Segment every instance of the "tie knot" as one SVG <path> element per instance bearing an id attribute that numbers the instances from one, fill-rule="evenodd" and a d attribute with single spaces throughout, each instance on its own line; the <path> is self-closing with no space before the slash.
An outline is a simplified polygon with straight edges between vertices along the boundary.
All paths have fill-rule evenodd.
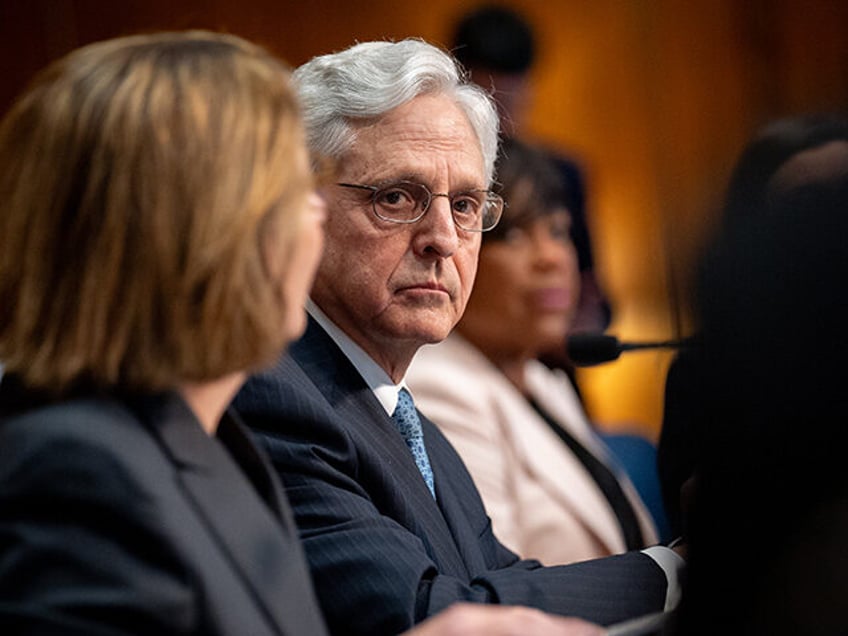
<path id="1" fill-rule="evenodd" d="M 407 440 L 419 438 L 423 435 L 420 421 L 411 394 L 404 388 L 398 392 L 398 400 L 396 408 L 392 416 L 401 435 Z"/>

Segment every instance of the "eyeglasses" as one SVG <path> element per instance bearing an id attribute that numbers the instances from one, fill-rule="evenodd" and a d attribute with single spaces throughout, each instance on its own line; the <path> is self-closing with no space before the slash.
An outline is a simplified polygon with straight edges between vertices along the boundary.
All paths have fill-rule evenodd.
<path id="1" fill-rule="evenodd" d="M 456 226 L 466 231 L 481 232 L 493 229 L 500 219 L 506 204 L 501 195 L 488 190 L 478 189 L 449 194 L 443 193 L 432 193 L 425 185 L 405 181 L 401 181 L 388 185 L 380 186 L 338 183 L 338 186 L 371 191 L 371 202 L 374 213 L 379 218 L 388 222 L 408 224 L 417 222 L 426 214 L 434 197 L 445 197 L 449 199 L 452 216 Z"/>

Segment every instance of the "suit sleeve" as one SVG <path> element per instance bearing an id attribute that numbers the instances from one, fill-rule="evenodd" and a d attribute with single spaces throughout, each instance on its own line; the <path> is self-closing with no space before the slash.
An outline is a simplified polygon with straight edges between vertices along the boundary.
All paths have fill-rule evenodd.
<path id="1" fill-rule="evenodd" d="M 341 423 L 302 404 L 287 419 L 283 430 L 278 422 L 241 410 L 247 422 L 260 430 L 259 439 L 269 453 L 284 482 L 295 514 L 320 602 L 331 631 L 340 634 L 397 634 L 457 601 L 525 605 L 606 624 L 663 608 L 665 593 L 665 576 L 653 561 L 642 554 L 633 554 L 564 567 L 544 568 L 536 561 L 521 561 L 495 539 L 473 483 L 453 450 L 449 475 L 459 475 L 458 501 L 465 502 L 472 518 L 462 519 L 463 529 L 452 528 L 453 533 L 467 533 L 457 544 L 464 560 L 450 573 L 430 556 L 438 548 L 426 544 L 428 534 L 416 531 L 421 518 L 400 516 L 394 503 L 405 497 L 399 486 L 389 478 L 378 484 L 359 457 L 360 453 Z"/>
<path id="2" fill-rule="evenodd" d="M 0 477 L 0 631 L 4 633 L 50 635 L 55 634 L 125 635 L 180 634 L 192 623 L 195 604 L 187 576 L 155 530 L 156 516 L 142 487 L 113 455 L 99 445 L 72 437 L 65 439 L 50 439 L 42 443 L 26 443 L 4 449 Z"/>

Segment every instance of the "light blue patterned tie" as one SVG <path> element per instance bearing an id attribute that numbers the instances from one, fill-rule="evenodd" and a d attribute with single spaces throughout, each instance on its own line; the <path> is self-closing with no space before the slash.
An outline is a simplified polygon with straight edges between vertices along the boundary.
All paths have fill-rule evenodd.
<path id="1" fill-rule="evenodd" d="M 410 450 L 415 462 L 431 493 L 435 499 L 434 479 L 432 470 L 424 443 L 422 426 L 411 396 L 406 389 L 401 389 L 398 394 L 398 402 L 392 418 Z"/>

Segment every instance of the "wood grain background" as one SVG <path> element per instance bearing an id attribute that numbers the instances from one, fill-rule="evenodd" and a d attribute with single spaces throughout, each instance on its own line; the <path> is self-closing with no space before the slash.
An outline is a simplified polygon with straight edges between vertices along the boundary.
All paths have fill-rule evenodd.
<path id="1" fill-rule="evenodd" d="M 611 332 L 628 339 L 667 338 L 687 333 L 692 327 L 686 301 L 688 274 L 714 218 L 730 167 L 752 131 L 767 119 L 807 111 L 848 109 L 848 3 L 838 0 L 514 0 L 505 3 L 523 12 L 535 27 L 542 48 L 534 74 L 536 90 L 526 133 L 578 156 L 586 171 L 589 185 L 589 212 L 599 275 L 613 300 L 615 313 Z M 464 0 L 431 0 L 427 2 L 311 0 L 0 0 L 0 112 L 4 111 L 33 74 L 51 60 L 80 45 L 100 39 L 141 31 L 194 28 L 224 30 L 258 41 L 293 65 L 360 40 L 417 36 L 446 45 L 456 18 L 479 2 Z M 654 438 L 661 421 L 662 393 L 669 353 L 630 353 L 614 363 L 580 372 L 590 414 L 603 426 L 612 429 L 636 428 Z"/>

